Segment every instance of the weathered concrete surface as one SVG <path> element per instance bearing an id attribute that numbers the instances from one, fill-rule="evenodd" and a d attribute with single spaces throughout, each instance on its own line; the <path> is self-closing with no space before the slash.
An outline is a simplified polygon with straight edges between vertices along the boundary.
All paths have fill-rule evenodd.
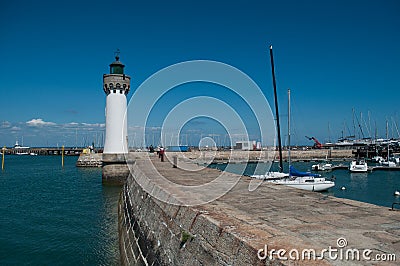
<path id="1" fill-rule="evenodd" d="M 203 205 L 192 207 L 185 207 L 167 204 L 156 199 L 144 190 L 131 175 L 123 189 L 119 208 L 121 260 L 123 264 L 142 265 L 226 265 L 377 265 L 377 261 L 329 259 L 326 252 L 324 260 L 301 260 L 297 261 L 277 260 L 258 260 L 257 251 L 267 245 L 268 251 L 283 249 L 287 251 L 297 249 L 300 253 L 306 249 L 315 249 L 317 255 L 321 255 L 322 250 L 332 248 L 344 252 L 350 249 L 356 249 L 362 253 L 366 248 L 373 251 L 369 256 L 374 258 L 378 254 L 395 254 L 397 262 L 386 262 L 378 265 L 397 265 L 400 258 L 400 211 L 390 211 L 386 208 L 350 200 L 336 198 L 317 193 L 303 191 L 279 185 L 264 183 L 254 191 L 249 191 L 250 178 L 242 177 L 232 190 L 217 200 Z M 152 182 L 147 183 L 147 188 L 159 182 L 158 177 L 163 176 L 179 184 L 194 185 L 204 184 L 220 174 L 218 170 L 206 168 L 198 171 L 189 171 L 173 168 L 169 162 L 162 163 L 155 159 L 151 159 L 151 166 L 148 160 L 136 159 L 133 175 L 148 176 Z M 184 199 L 185 193 L 177 190 L 175 194 L 166 196 L 172 203 L 172 198 Z M 338 238 L 345 238 L 348 244 L 343 248 L 338 248 L 337 243 Z M 163 190 L 153 186 L 152 191 L 160 196 Z M 178 166 L 188 169 L 190 165 L 180 160 Z M 202 195 L 193 193 L 191 197 L 201 197 Z"/>
<path id="2" fill-rule="evenodd" d="M 117 185 L 122 186 L 126 181 L 129 175 L 129 169 L 127 165 L 125 164 L 108 164 L 103 166 L 102 171 L 102 183 L 106 185 Z"/>
<path id="3" fill-rule="evenodd" d="M 126 181 L 130 173 L 129 169 L 127 165 L 127 161 L 130 161 L 133 154 L 127 155 L 129 154 L 106 154 L 102 153 L 102 162 L 103 166 L 102 171 L 102 183 L 108 185 L 118 185 L 122 186 Z"/>

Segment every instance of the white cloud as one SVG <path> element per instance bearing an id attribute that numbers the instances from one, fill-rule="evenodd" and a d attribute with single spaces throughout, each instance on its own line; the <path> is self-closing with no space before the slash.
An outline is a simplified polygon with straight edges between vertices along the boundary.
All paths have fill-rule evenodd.
<path id="1" fill-rule="evenodd" d="M 11 123 L 7 121 L 3 121 L 2 123 L 1 121 L 0 128 L 9 128 L 11 125 Z"/>
<path id="2" fill-rule="evenodd" d="M 82 123 L 83 126 L 92 127 L 105 127 L 105 124 L 103 123 L 96 123 L 92 124 L 88 123 Z"/>
<path id="3" fill-rule="evenodd" d="M 56 123 L 43 121 L 41 118 L 37 118 L 39 119 L 33 119 L 29 121 L 28 121 L 25 123 L 29 126 L 37 127 L 44 126 L 49 126 L 56 125 Z"/>
<path id="4" fill-rule="evenodd" d="M 16 131 L 22 130 L 21 129 L 21 128 L 16 126 L 14 126 L 9 130 Z"/>

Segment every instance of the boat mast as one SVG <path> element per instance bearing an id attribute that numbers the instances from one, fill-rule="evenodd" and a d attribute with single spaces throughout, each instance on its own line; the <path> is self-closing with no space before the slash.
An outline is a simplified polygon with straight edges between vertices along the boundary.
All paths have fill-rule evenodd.
<path id="1" fill-rule="evenodd" d="M 283 168 L 282 149 L 281 141 L 280 126 L 279 119 L 278 102 L 277 97 L 276 82 L 275 77 L 274 62 L 273 57 L 272 44 L 270 47 L 270 54 L 272 73 L 273 82 L 274 92 L 274 97 L 275 107 L 277 126 L 278 143 L 279 155 L 279 172 L 283 172 Z"/>
<path id="2" fill-rule="evenodd" d="M 290 127 L 291 112 L 290 103 L 290 89 L 288 89 L 288 154 L 289 172 L 289 177 L 291 176 L 290 174 L 291 158 L 290 154 L 291 150 L 290 133 L 291 132 Z"/>
<path id="3" fill-rule="evenodd" d="M 389 134 L 388 131 L 388 120 L 386 120 L 386 131 L 387 147 L 387 160 L 389 163 L 389 153 L 390 143 L 388 135 Z"/>

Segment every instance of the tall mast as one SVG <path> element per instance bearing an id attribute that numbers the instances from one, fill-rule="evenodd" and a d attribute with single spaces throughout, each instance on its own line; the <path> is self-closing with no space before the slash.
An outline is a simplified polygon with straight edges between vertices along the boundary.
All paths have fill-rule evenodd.
<path id="1" fill-rule="evenodd" d="M 386 137 L 388 145 L 387 146 L 387 160 L 389 163 L 389 153 L 390 143 L 388 135 L 389 134 L 388 131 L 388 120 L 386 120 Z"/>
<path id="2" fill-rule="evenodd" d="M 274 97 L 275 107 L 277 126 L 278 143 L 279 155 L 279 171 L 282 172 L 283 172 L 283 165 L 282 152 L 281 137 L 280 130 L 279 115 L 278 106 L 277 91 L 276 86 L 275 73 L 273 56 L 272 45 L 270 47 L 270 54 L 272 73 L 273 82 L 274 92 Z"/>
<path id="3" fill-rule="evenodd" d="M 291 158 L 290 154 L 291 148 L 290 135 L 291 137 L 290 122 L 291 116 L 290 99 L 290 89 L 288 89 L 288 154 L 289 172 L 289 176 L 290 174 Z"/>

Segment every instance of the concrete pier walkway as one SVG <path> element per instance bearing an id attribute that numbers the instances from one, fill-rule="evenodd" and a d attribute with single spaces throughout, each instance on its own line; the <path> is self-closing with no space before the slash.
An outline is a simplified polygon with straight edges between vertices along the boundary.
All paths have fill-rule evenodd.
<path id="1" fill-rule="evenodd" d="M 280 185 L 263 182 L 253 191 L 249 191 L 250 177 L 238 177 L 238 181 L 234 188 L 216 200 L 206 204 L 190 207 L 197 215 L 190 222 L 190 228 L 185 228 L 202 246 L 206 246 L 221 257 L 221 265 L 228 264 L 243 265 L 247 263 L 261 265 L 398 265 L 400 261 L 400 211 L 392 211 L 387 208 L 350 200 L 337 198 L 319 193 L 305 191 Z M 147 176 L 153 185 L 158 183 L 161 176 L 177 184 L 191 186 L 198 186 L 213 180 L 222 173 L 216 169 L 202 168 L 178 158 L 178 168 L 173 168 L 170 162 L 161 162 L 154 157 L 150 161 L 137 157 L 135 163 L 136 174 Z M 172 188 L 177 190 L 172 197 L 184 199 L 187 195 L 179 193 L 179 188 Z M 201 197 L 200 193 L 193 193 L 191 197 Z M 280 250 L 281 260 L 275 251 Z M 300 260 L 289 260 L 296 257 Z M 232 173 L 232 178 L 237 178 Z"/>

